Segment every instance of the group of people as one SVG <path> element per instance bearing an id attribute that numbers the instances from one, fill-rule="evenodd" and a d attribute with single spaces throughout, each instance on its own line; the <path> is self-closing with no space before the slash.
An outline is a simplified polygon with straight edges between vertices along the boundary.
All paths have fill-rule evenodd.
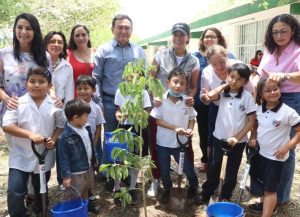
<path id="1" fill-rule="evenodd" d="M 185 23 L 175 23 L 172 28 L 172 47 L 158 50 L 152 62 L 156 66 L 156 70 L 151 72 L 151 76 L 159 79 L 166 89 L 162 100 L 144 91 L 144 109 L 150 113 L 150 136 L 144 136 L 145 144 L 143 154 L 147 155 L 149 150 L 156 167 L 152 171 L 153 179 L 147 194 L 150 198 L 157 196 L 161 179 L 164 189 L 160 202 L 165 203 L 169 202 L 172 185 L 170 177 L 170 159 L 172 155 L 178 163 L 180 152 L 176 135 L 192 137 L 195 124 L 197 121 L 202 154 L 200 172 L 207 172 L 207 178 L 202 187 L 201 192 L 197 192 L 199 184 L 194 165 L 194 154 L 190 138 L 184 161 L 183 170 L 189 181 L 188 198 L 194 198 L 196 205 L 207 203 L 217 187 L 221 168 L 222 150 L 224 146 L 230 149 L 224 185 L 220 194 L 222 200 L 230 201 L 237 181 L 237 175 L 245 146 L 260 147 L 251 172 L 251 183 L 250 190 L 253 195 L 261 197 L 261 201 L 250 205 L 249 209 L 261 213 L 263 217 L 271 216 L 276 209 L 276 204 L 289 203 L 295 165 L 295 147 L 300 141 L 300 91 L 298 83 L 300 79 L 300 24 L 292 15 L 282 14 L 273 18 L 269 24 L 265 37 L 265 48 L 257 70 L 258 75 L 250 79 L 251 70 L 248 66 L 236 59 L 234 55 L 226 50 L 226 41 L 218 29 L 211 27 L 203 31 L 199 44 L 199 51 L 192 54 L 186 48 L 190 40 L 191 35 L 189 26 Z M 127 96 L 123 96 L 118 89 L 121 82 L 124 68 L 130 62 L 136 62 L 140 59 L 146 60 L 145 53 L 140 46 L 129 41 L 134 27 L 129 16 L 120 14 L 113 17 L 111 29 L 114 38 L 96 50 L 92 48 L 87 27 L 83 25 L 74 25 L 68 45 L 63 33 L 54 31 L 48 33 L 43 40 L 37 17 L 24 12 L 16 17 L 13 30 L 13 47 L 0 49 L 0 91 L 2 128 L 5 133 L 9 147 L 9 168 L 7 201 L 9 215 L 19 217 L 28 215 L 23 201 L 32 186 L 35 197 L 34 210 L 35 215 L 39 216 L 42 210 L 38 169 L 38 160 L 31 149 L 31 142 L 37 144 L 37 150 L 45 147 L 49 150 L 46 159 L 46 181 L 50 179 L 51 171 L 56 160 L 58 183 L 65 187 L 75 186 L 83 198 L 89 198 L 90 202 L 89 211 L 98 211 L 96 201 L 93 195 L 94 176 L 99 167 L 99 163 L 107 163 L 107 152 L 101 142 L 101 124 L 106 132 L 113 132 L 119 125 L 127 129 L 133 124 L 121 117 L 125 100 L 134 100 Z M 138 170 L 130 169 L 130 192 L 133 204 L 137 203 L 136 183 L 138 174 Z M 119 180 L 112 180 L 114 192 L 118 192 L 121 184 Z M 251 131 L 250 138 L 246 135 Z"/>

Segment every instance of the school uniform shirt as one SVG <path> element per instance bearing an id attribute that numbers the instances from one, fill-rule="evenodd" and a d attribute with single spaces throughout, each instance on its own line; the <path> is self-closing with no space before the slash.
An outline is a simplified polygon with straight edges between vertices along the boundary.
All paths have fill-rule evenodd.
<path id="1" fill-rule="evenodd" d="M 101 109 L 99 105 L 97 104 L 92 100 L 90 100 L 89 104 L 91 108 L 91 111 L 88 117 L 88 119 L 87 123 L 91 128 L 92 135 L 93 139 L 95 137 L 96 127 L 98 125 L 106 123 Z"/>
<path id="2" fill-rule="evenodd" d="M 39 108 L 38 108 L 33 100 L 27 92 L 26 94 L 18 99 L 19 104 L 17 108 L 13 110 L 7 110 L 3 118 L 3 126 L 16 125 L 21 128 L 37 133 L 41 135 L 45 138 L 51 137 L 53 133 L 56 128 L 64 128 L 65 118 L 63 110 L 55 107 L 54 102 L 49 95 L 46 96 Z M 31 140 L 24 138 L 12 136 L 11 144 L 9 147 L 9 168 L 18 169 L 22 171 L 29 172 L 39 173 L 39 166 L 38 159 L 32 150 L 31 144 Z M 49 171 L 50 169 L 54 167 L 55 159 L 55 153 L 53 149 L 48 151 L 45 160 L 45 171 Z M 41 144 L 42 145 L 36 145 L 36 150 L 40 153 L 44 150 L 45 146 Z"/>
<path id="3" fill-rule="evenodd" d="M 256 112 L 256 106 L 253 98 L 251 94 L 247 91 L 242 88 L 238 93 L 230 93 L 229 90 L 224 90 L 220 95 L 220 103 L 215 125 L 215 129 L 213 133 L 214 137 L 220 140 L 227 139 L 233 137 L 241 131 L 245 126 L 247 122 L 247 115 Z M 247 142 L 247 134 L 238 142 Z"/>
<path id="4" fill-rule="evenodd" d="M 167 98 L 168 93 L 165 93 L 162 101 L 162 105 L 158 107 L 154 107 L 151 112 L 150 115 L 156 119 L 164 120 L 169 123 L 185 129 L 188 129 L 189 120 L 195 119 L 197 114 L 194 108 L 190 107 L 185 104 L 185 100 L 186 96 L 180 99 L 174 104 L 170 99 Z M 174 148 L 180 147 L 177 141 L 176 131 L 159 126 L 157 128 L 157 133 L 156 140 L 157 144 L 163 147 Z"/>
<path id="5" fill-rule="evenodd" d="M 136 100 L 129 95 L 125 96 L 124 96 L 121 94 L 120 89 L 117 89 L 115 97 L 114 103 L 122 109 L 124 106 L 126 102 L 126 101 L 131 100 L 129 101 L 133 102 Z M 151 106 L 151 102 L 150 97 L 147 91 L 145 90 L 144 89 L 142 93 L 143 95 L 143 108 L 150 108 Z M 127 119 L 123 121 L 125 122 L 121 124 L 125 125 L 133 125 L 133 122 L 128 121 L 128 119 Z"/>
<path id="6" fill-rule="evenodd" d="M 78 134 L 81 138 L 84 144 L 86 152 L 88 158 L 89 166 L 91 166 L 92 153 L 92 149 L 91 142 L 88 131 L 85 127 L 85 126 L 81 128 L 77 128 L 72 125 L 68 122 L 67 121 L 67 125 Z M 71 173 L 74 174 L 80 174 L 85 172 L 84 170 L 83 172 L 75 173 Z"/>
<path id="7" fill-rule="evenodd" d="M 279 161 L 283 161 L 287 160 L 289 156 L 289 152 L 281 159 L 277 159 L 274 155 L 275 151 L 282 146 L 286 145 L 290 139 L 289 135 L 292 127 L 298 125 L 300 122 L 300 117 L 295 110 L 283 103 L 279 103 L 274 109 L 268 110 L 265 105 L 265 104 L 258 106 L 257 111 L 258 128 L 257 131 L 257 139 L 260 146 L 260 150 L 259 153 L 263 156 L 269 159 Z"/>

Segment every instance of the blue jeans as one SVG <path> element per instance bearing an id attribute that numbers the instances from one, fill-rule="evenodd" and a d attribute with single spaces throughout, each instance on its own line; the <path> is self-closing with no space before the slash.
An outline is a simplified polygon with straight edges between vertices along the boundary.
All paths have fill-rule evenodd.
<path id="1" fill-rule="evenodd" d="M 172 154 L 178 164 L 179 160 L 179 157 L 180 153 L 179 148 L 172 148 L 164 147 L 157 145 L 157 150 L 159 166 L 160 169 L 161 179 L 163 183 L 164 188 L 166 191 L 170 191 L 172 187 L 172 184 L 170 176 L 170 166 L 171 156 Z M 188 155 L 188 153 L 186 150 L 184 157 L 184 162 L 183 171 L 187 176 L 190 186 L 190 187 L 194 188 L 198 188 L 198 179 L 195 173 L 194 168 L 192 164 Z"/>
<path id="2" fill-rule="evenodd" d="M 104 117 L 106 122 L 104 125 L 104 132 L 111 132 L 118 128 L 118 123 L 115 116 L 116 111 L 116 107 L 114 103 L 114 97 L 103 95 L 102 97 L 102 101 L 104 109 Z M 105 145 L 103 145 L 102 163 L 108 163 L 106 149 Z"/>
<path id="3" fill-rule="evenodd" d="M 289 153 L 289 158 L 284 162 L 283 166 L 283 170 L 277 194 L 277 201 L 280 203 L 284 203 L 289 201 L 290 200 L 290 196 L 292 184 L 294 176 L 295 168 L 295 149 L 291 149 Z M 283 102 L 292 108 L 296 110 L 296 111 L 300 116 L 300 93 L 282 93 L 281 96 L 282 102 Z M 294 131 L 293 127 L 290 134 L 291 138 L 295 135 L 295 129 Z"/>
<path id="4" fill-rule="evenodd" d="M 24 201 L 25 197 L 27 193 L 27 184 L 29 176 L 30 175 L 32 175 L 32 182 L 34 190 L 35 196 L 35 203 L 34 212 L 37 214 L 41 212 L 42 211 L 42 207 L 41 194 L 39 193 L 40 187 L 39 178 L 39 174 L 33 174 L 16 169 L 11 168 L 9 169 L 8 180 L 7 200 L 8 208 L 8 212 L 11 217 L 26 217 L 26 215 L 27 209 L 25 208 Z M 47 172 L 46 173 L 46 181 L 48 184 L 48 182 L 50 178 L 50 171 L 49 171 Z M 46 187 L 48 193 L 48 186 L 47 189 Z M 46 196 L 48 199 L 48 195 Z"/>

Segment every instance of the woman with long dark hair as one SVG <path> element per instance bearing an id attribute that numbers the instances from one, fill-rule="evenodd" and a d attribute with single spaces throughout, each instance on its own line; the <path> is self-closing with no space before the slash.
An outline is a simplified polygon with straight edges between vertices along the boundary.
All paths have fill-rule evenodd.
<path id="1" fill-rule="evenodd" d="M 281 101 L 296 110 L 299 115 L 300 113 L 300 85 L 293 82 L 299 82 L 300 74 L 300 26 L 298 21 L 292 15 L 286 14 L 282 14 L 273 18 L 270 22 L 266 31 L 264 44 L 266 48 L 263 53 L 263 57 L 257 70 L 260 77 L 269 77 L 269 79 L 282 82 L 281 87 Z M 295 167 L 295 150 L 293 149 L 289 151 L 289 157 L 283 164 L 283 171 L 280 180 L 280 182 L 277 193 L 277 204 L 284 204 L 289 202 Z M 262 211 L 263 203 L 257 203 L 249 206 L 249 208 L 255 211 Z M 251 193 L 258 195 L 257 188 L 251 184 Z M 291 137 L 295 134 L 292 129 Z"/>

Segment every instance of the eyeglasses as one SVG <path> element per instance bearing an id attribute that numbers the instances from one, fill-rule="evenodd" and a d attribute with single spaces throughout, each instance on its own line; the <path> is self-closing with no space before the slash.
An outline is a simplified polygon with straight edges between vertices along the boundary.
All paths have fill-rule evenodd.
<path id="1" fill-rule="evenodd" d="M 272 87 L 274 88 L 270 88 L 263 90 L 263 93 L 272 94 L 270 93 L 275 92 L 279 90 L 279 87 Z"/>
<path id="2" fill-rule="evenodd" d="M 272 36 L 274 37 L 278 37 L 278 35 L 282 35 L 283 36 L 288 34 L 289 30 L 287 29 L 283 29 L 276 31 L 272 31 Z"/>
<path id="3" fill-rule="evenodd" d="M 59 40 L 53 39 L 49 41 L 49 43 L 54 45 L 55 44 L 62 45 L 65 43 L 61 40 Z"/>
<path id="4" fill-rule="evenodd" d="M 215 35 L 205 35 L 204 38 L 207 39 L 217 39 L 217 36 Z"/>
<path id="5" fill-rule="evenodd" d="M 115 26 L 115 28 L 119 31 L 125 30 L 126 31 L 130 31 L 132 28 L 129 26 Z"/>

